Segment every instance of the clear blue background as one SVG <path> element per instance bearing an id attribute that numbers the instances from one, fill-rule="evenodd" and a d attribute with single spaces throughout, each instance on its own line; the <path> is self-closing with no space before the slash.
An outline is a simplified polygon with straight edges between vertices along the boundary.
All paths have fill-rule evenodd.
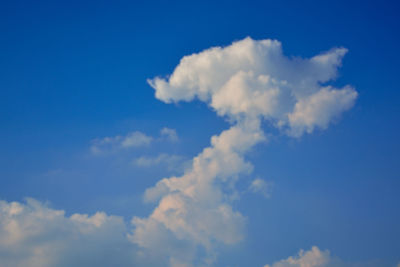
<path id="1" fill-rule="evenodd" d="M 153 207 L 141 202 L 143 190 L 171 172 L 165 169 L 146 169 L 134 168 L 128 164 L 129 157 L 167 152 L 183 155 L 189 159 L 209 143 L 210 136 L 228 127 L 227 123 L 199 102 L 168 105 L 155 99 L 153 90 L 146 84 L 146 79 L 171 73 L 181 57 L 216 45 L 228 45 L 247 36 L 257 39 L 273 38 L 282 41 L 285 55 L 308 57 L 336 46 L 343 46 L 349 49 L 343 63 L 336 85 L 352 84 L 360 94 L 355 107 L 327 130 L 294 140 L 278 135 L 268 144 L 259 146 L 247 156 L 256 165 L 254 174 L 274 183 L 271 198 L 266 200 L 259 196 L 246 194 L 234 206 L 249 218 L 247 240 L 236 247 L 223 249 L 217 265 L 261 266 L 316 245 L 345 260 L 358 261 L 381 259 L 393 265 L 400 260 L 400 234 L 399 89 L 399 63 L 400 9 L 397 1 L 282 1 L 1 1 L 0 9 L 0 198 L 9 201 L 20 201 L 27 196 L 50 202 L 54 208 L 65 209 L 68 214 L 79 212 L 91 213 L 100 210 L 123 216 L 128 220 L 132 215 L 147 216 Z M 180 143 L 135 150 L 133 154 L 107 157 L 93 157 L 89 152 L 90 141 L 95 138 L 123 134 L 137 130 L 156 136 L 163 126 L 178 129 Z"/>

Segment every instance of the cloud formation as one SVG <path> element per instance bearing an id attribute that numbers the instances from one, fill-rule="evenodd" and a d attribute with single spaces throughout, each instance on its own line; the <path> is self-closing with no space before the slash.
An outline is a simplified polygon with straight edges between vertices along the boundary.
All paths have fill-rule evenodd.
<path id="1" fill-rule="evenodd" d="M 172 246 L 170 253 L 170 265 L 188 264 L 193 260 L 194 250 L 182 258 L 178 248 L 184 244 L 186 248 L 204 247 L 206 253 L 205 262 L 211 262 L 215 256 L 213 248 L 215 244 L 234 244 L 244 239 L 246 219 L 242 214 L 232 208 L 231 202 L 235 195 L 235 183 L 240 176 L 251 173 L 252 165 L 244 159 L 244 154 L 257 144 L 266 140 L 261 124 L 264 119 L 289 136 L 298 137 L 305 133 L 311 133 L 315 128 L 324 129 L 343 112 L 351 108 L 357 96 L 357 92 L 350 86 L 335 88 L 325 84 L 336 77 L 338 68 L 347 50 L 343 48 L 336 48 L 308 59 L 296 58 L 288 58 L 283 55 L 281 43 L 275 40 L 267 40 L 255 41 L 249 37 L 225 47 L 214 47 L 199 53 L 183 57 L 173 73 L 166 79 L 158 77 L 147 81 L 155 90 L 155 97 L 166 103 L 192 100 L 196 98 L 208 104 L 218 115 L 226 117 L 232 124 L 230 128 L 211 138 L 211 144 L 193 159 L 193 164 L 182 176 L 163 179 L 145 193 L 146 200 L 159 202 L 157 206 L 148 218 L 133 218 L 135 229 L 130 239 L 146 251 L 156 251 L 165 242 Z M 264 184 L 256 183 L 252 188 L 257 191 Z M 175 251 L 172 244 L 178 244 Z"/>
<path id="2" fill-rule="evenodd" d="M 342 59 L 348 50 L 344 48 L 335 48 L 308 59 L 298 58 L 289 58 L 283 55 L 281 43 L 275 40 L 266 40 L 256 41 L 248 37 L 227 47 L 214 47 L 197 54 L 183 57 L 178 65 L 168 79 L 157 77 L 147 82 L 155 89 L 155 97 L 167 103 L 182 101 L 190 101 L 196 98 L 209 104 L 219 115 L 229 117 L 235 121 L 243 117 L 262 117 L 273 122 L 280 129 L 292 136 L 300 136 L 305 132 L 311 133 L 315 128 L 325 129 L 333 119 L 352 107 L 357 96 L 357 92 L 349 85 L 342 88 L 335 88 L 331 86 L 321 85 L 337 77 L 337 69 L 341 64 Z"/>
<path id="3" fill-rule="evenodd" d="M 53 209 L 47 205 L 31 198 L 27 198 L 25 203 L 0 201 L 0 267 L 26 267 L 47 267 L 58 266 L 62 267 L 113 266 L 119 267 L 134 266 L 165 266 L 168 261 L 171 266 L 192 266 L 195 248 L 188 243 L 175 238 L 171 232 L 162 228 L 154 221 L 149 222 L 136 218 L 132 221 L 137 225 L 144 223 L 147 231 L 135 233 L 136 237 L 130 234 L 130 227 L 126 225 L 122 217 L 108 215 L 103 212 L 98 212 L 92 215 L 82 214 L 74 214 L 66 216 L 65 211 Z M 264 267 L 376 267 L 389 266 L 379 262 L 348 263 L 331 256 L 329 250 L 321 251 L 317 246 L 308 251 L 301 250 L 298 254 Z M 144 254 L 130 241 L 145 234 L 141 240 L 154 249 L 148 254 Z M 200 262 L 195 262 L 193 266 L 202 266 L 211 263 L 214 255 L 207 255 L 210 257 Z M 208 227 L 213 225 L 214 214 L 210 214 Z"/>
<path id="4" fill-rule="evenodd" d="M 216 246 L 221 245 L 233 245 L 244 239 L 247 218 L 233 208 L 232 201 L 237 198 L 236 182 L 240 177 L 251 174 L 253 167 L 245 158 L 245 154 L 258 144 L 267 140 L 262 127 L 263 120 L 293 138 L 320 129 L 326 129 L 332 121 L 354 105 L 357 93 L 350 85 L 338 89 L 325 83 L 335 78 L 342 59 L 347 50 L 343 48 L 336 48 L 308 59 L 290 58 L 283 55 L 280 42 L 273 40 L 257 41 L 247 38 L 226 47 L 214 47 L 197 54 L 184 57 L 168 79 L 156 78 L 149 81 L 158 99 L 167 103 L 192 100 L 196 98 L 206 103 L 220 116 L 227 118 L 231 124 L 230 128 L 217 135 L 211 137 L 210 145 L 197 155 L 182 176 L 176 176 L 162 179 L 153 187 L 146 190 L 144 199 L 157 203 L 149 217 L 136 217 L 132 219 L 133 230 L 128 229 L 121 217 L 107 215 L 100 212 L 93 215 L 77 214 L 66 216 L 64 211 L 51 209 L 35 200 L 28 199 L 26 204 L 0 201 L 0 254 L 5 266 L 121 266 L 134 265 L 137 257 L 157 258 L 159 267 L 167 262 L 172 266 L 210 265 L 216 259 Z M 178 141 L 176 130 L 164 128 L 157 139 L 137 131 L 124 136 L 107 137 L 93 140 L 91 150 L 95 154 L 150 145 L 154 141 Z M 298 257 L 274 263 L 273 267 L 286 266 L 312 267 L 330 260 L 328 252 L 321 252 L 317 247 L 308 252 L 301 252 Z M 154 158 L 138 158 L 136 164 L 147 165 L 158 164 L 165 160 L 165 155 Z M 248 189 L 255 192 L 266 192 L 267 186 L 263 180 L 255 179 Z"/>
<path id="5" fill-rule="evenodd" d="M 127 229 L 122 218 L 117 216 L 109 216 L 102 212 L 98 212 L 91 216 L 84 214 L 74 214 L 68 217 L 63 210 L 52 209 L 33 199 L 27 199 L 26 203 L 0 201 L 0 267 L 7 267 L 12 266 L 19 267 L 32 266 L 30 267 L 71 266 L 83 267 L 90 266 L 133 266 L 135 262 L 134 246 L 126 239 Z"/>
<path id="6" fill-rule="evenodd" d="M 321 251 L 318 247 L 314 246 L 308 251 L 300 250 L 297 256 L 290 256 L 289 258 L 276 262 L 271 265 L 266 265 L 263 267 L 324 267 L 333 266 L 332 261 L 329 250 Z"/>
<path id="7" fill-rule="evenodd" d="M 317 246 L 313 246 L 309 251 L 300 250 L 297 255 L 288 257 L 288 258 L 276 262 L 271 265 L 266 265 L 263 267 L 376 267 L 391 266 L 381 261 L 357 262 L 346 262 L 341 259 L 336 257 L 332 257 L 330 251 L 328 250 L 321 251 Z"/>
<path id="8" fill-rule="evenodd" d="M 221 135 L 212 137 L 212 146 L 204 149 L 193 161 L 192 167 L 183 176 L 164 179 L 158 182 L 156 186 L 147 190 L 145 196 L 147 201 L 159 201 L 159 205 L 148 218 L 134 218 L 132 222 L 136 227 L 131 240 L 146 249 L 153 250 L 165 241 L 170 247 L 175 243 L 184 243 L 187 248 L 200 245 L 206 249 L 208 254 L 207 260 L 213 257 L 213 241 L 225 244 L 234 244 L 243 239 L 246 220 L 243 215 L 233 209 L 229 203 L 230 195 L 232 194 L 235 177 L 242 173 L 249 173 L 253 168 L 241 155 L 254 144 L 264 140 L 264 136 L 260 130 L 258 122 L 244 122 L 225 131 Z M 182 257 L 178 246 L 170 260 L 182 262 L 187 262 Z M 171 237 L 166 241 L 159 238 L 159 236 L 163 237 L 167 236 Z M 223 192 L 223 188 L 228 192 Z"/>

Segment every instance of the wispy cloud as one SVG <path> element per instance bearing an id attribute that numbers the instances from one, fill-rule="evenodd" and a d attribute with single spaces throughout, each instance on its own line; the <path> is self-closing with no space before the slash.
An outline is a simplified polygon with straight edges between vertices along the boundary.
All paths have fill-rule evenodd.
<path id="1" fill-rule="evenodd" d="M 269 199 L 272 186 L 272 183 L 271 183 L 259 178 L 255 179 L 254 179 L 249 186 L 248 191 L 255 193 L 258 193 L 262 195 L 267 198 Z"/>
<path id="2" fill-rule="evenodd" d="M 172 128 L 163 127 L 160 132 L 161 136 L 165 138 L 170 141 L 175 142 L 177 142 L 179 139 L 177 133 L 175 129 L 170 129 Z"/>
<path id="3" fill-rule="evenodd" d="M 183 156 L 171 154 L 163 153 L 161 153 L 156 156 L 141 156 L 134 159 L 133 162 L 134 165 L 139 167 L 146 168 L 152 167 L 160 165 L 165 165 L 167 169 L 172 170 L 179 170 L 183 168 L 185 159 Z"/>
<path id="4" fill-rule="evenodd" d="M 147 146 L 153 142 L 154 138 L 143 133 L 139 131 L 135 131 L 123 136 L 117 135 L 119 136 L 99 138 L 92 140 L 90 149 L 93 154 L 99 154 L 107 152 L 117 151 L 123 149 L 134 148 L 143 146 Z"/>
<path id="5" fill-rule="evenodd" d="M 176 131 L 177 130 L 165 127 L 161 129 L 159 137 L 150 136 L 142 132 L 138 131 L 131 132 L 125 135 L 120 135 L 109 137 L 97 138 L 91 141 L 91 145 L 90 149 L 93 154 L 97 155 L 112 152 L 114 152 L 148 146 L 155 142 L 161 142 L 165 141 L 172 142 L 177 142 L 179 139 Z"/>

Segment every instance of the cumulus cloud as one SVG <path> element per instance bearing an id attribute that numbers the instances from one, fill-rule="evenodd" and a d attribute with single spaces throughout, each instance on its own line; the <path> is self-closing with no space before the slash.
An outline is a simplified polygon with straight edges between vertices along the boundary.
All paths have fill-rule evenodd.
<path id="1" fill-rule="evenodd" d="M 344 111 L 349 109 L 353 106 L 354 100 L 357 96 L 357 93 L 351 87 L 347 86 L 340 90 L 333 89 L 329 86 L 323 88 L 318 92 L 306 98 L 300 100 L 295 104 L 293 112 L 288 115 L 289 123 L 291 125 L 290 134 L 294 136 L 299 136 L 306 132 L 311 133 L 316 126 L 322 129 L 326 129 L 332 119 L 337 117 Z"/>
<path id="2" fill-rule="evenodd" d="M 236 120 L 242 117 L 262 117 L 275 123 L 276 126 L 292 136 L 299 136 L 305 132 L 311 132 L 316 128 L 325 129 L 332 120 L 343 112 L 352 107 L 357 96 L 357 92 L 349 85 L 342 88 L 320 85 L 335 78 L 343 57 L 348 50 L 344 48 L 335 48 L 308 59 L 298 58 L 289 58 L 284 56 L 280 42 L 275 40 L 266 40 L 256 41 L 250 38 L 246 38 L 226 47 L 214 47 L 197 54 L 183 57 L 171 76 L 167 79 L 157 77 L 148 81 L 155 90 L 155 94 L 158 99 L 167 103 L 182 101 L 190 101 L 196 98 L 209 104 L 218 114 Z"/>
<path id="3" fill-rule="evenodd" d="M 157 203 L 149 217 L 134 217 L 131 222 L 134 228 L 131 232 L 120 217 L 97 213 L 93 215 L 75 214 L 68 217 L 63 211 L 54 210 L 29 198 L 27 204 L 0 202 L 0 254 L 6 266 L 125 266 L 134 265 L 134 256 L 144 255 L 161 260 L 163 267 L 167 261 L 172 266 L 210 265 L 215 259 L 217 245 L 234 245 L 244 239 L 247 218 L 233 208 L 232 202 L 236 194 L 235 183 L 240 177 L 251 174 L 254 166 L 244 158 L 246 153 L 259 143 L 267 141 L 261 123 L 265 120 L 288 136 L 299 137 L 305 133 L 310 133 L 317 129 L 326 129 L 332 121 L 354 105 L 358 93 L 348 84 L 341 89 L 325 84 L 335 78 L 342 59 L 347 50 L 343 48 L 336 48 L 307 59 L 299 58 L 289 58 L 283 55 L 280 42 L 273 40 L 255 41 L 249 37 L 226 47 L 215 47 L 183 58 L 168 79 L 157 77 L 148 81 L 155 90 L 156 98 L 167 103 L 192 100 L 196 98 L 206 103 L 220 116 L 227 118 L 231 124 L 230 128 L 217 135 L 211 137 L 210 145 L 202 150 L 193 160 L 183 175 L 164 178 L 145 191 L 145 200 Z M 93 140 L 91 150 L 95 154 L 149 145 L 156 140 L 178 141 L 176 130 L 164 128 L 157 139 L 137 131 L 123 136 L 107 137 Z M 329 252 L 321 252 L 317 247 L 308 252 L 302 252 L 296 257 L 291 257 L 271 266 L 319 266 L 329 259 Z M 158 164 L 166 160 L 167 156 L 160 155 L 154 158 L 138 158 L 135 163 L 142 166 Z M 255 192 L 266 192 L 268 184 L 256 178 L 248 189 Z M 137 245 L 141 250 L 134 252 L 133 244 Z"/>
<path id="4" fill-rule="evenodd" d="M 74 214 L 68 217 L 63 210 L 55 210 L 33 199 L 27 199 L 26 203 L 0 201 L 0 267 L 14 266 L 19 267 L 29 266 L 33 267 L 68 266 L 127 266 L 135 264 L 134 254 L 134 247 L 127 238 L 127 228 L 122 218 L 117 216 L 109 216 L 102 212 L 98 212 L 90 216 L 86 214 Z"/>
<path id="5" fill-rule="evenodd" d="M 376 267 L 391 266 L 386 263 L 380 261 L 358 262 L 346 262 L 341 259 L 336 257 L 332 257 L 329 250 L 321 251 L 317 246 L 313 246 L 309 251 L 300 250 L 297 255 L 288 257 L 288 258 L 276 262 L 270 265 L 266 265 L 263 267 L 368 267 Z"/>
<path id="6" fill-rule="evenodd" d="M 135 227 L 130 239 L 147 251 L 159 250 L 160 244 L 167 244 L 172 247 L 176 244 L 190 248 L 201 246 L 206 250 L 206 261 L 210 262 L 215 256 L 213 248 L 215 244 L 234 244 L 244 239 L 246 219 L 242 214 L 234 210 L 231 204 L 235 191 L 235 183 L 240 176 L 251 173 L 252 165 L 244 159 L 244 154 L 257 144 L 266 140 L 261 124 L 264 119 L 289 136 L 298 137 L 305 133 L 311 133 L 315 128 L 324 129 L 343 112 L 351 108 L 357 96 L 357 92 L 349 85 L 339 89 L 325 84 L 335 78 L 343 57 L 348 51 L 344 48 L 336 48 L 307 59 L 299 58 L 289 58 L 283 55 L 281 43 L 275 40 L 267 40 L 255 41 L 249 37 L 225 47 L 214 47 L 199 53 L 183 57 L 171 75 L 166 79 L 158 77 L 147 81 L 155 90 L 155 97 L 166 103 L 192 100 L 196 98 L 208 104 L 218 115 L 226 117 L 232 124 L 230 128 L 211 138 L 211 144 L 193 159 L 192 166 L 180 177 L 164 178 L 145 192 L 145 200 L 158 202 L 157 206 L 148 218 L 134 218 L 132 222 Z M 189 259 L 171 251 L 170 263 L 189 264 L 196 252 L 191 250 Z M 262 192 L 267 185 L 256 179 L 250 190 Z"/>
<path id="7" fill-rule="evenodd" d="M 151 250 L 158 249 L 159 244 L 165 244 L 172 249 L 174 244 L 184 243 L 185 247 L 195 249 L 199 244 L 207 250 L 207 260 L 213 257 L 213 243 L 234 244 L 243 239 L 246 218 L 230 206 L 229 193 L 235 180 L 234 176 L 244 173 L 249 173 L 252 169 L 251 164 L 245 161 L 242 154 L 253 145 L 265 139 L 257 122 L 252 121 L 245 121 L 225 131 L 221 135 L 212 137 L 211 146 L 205 149 L 198 156 L 194 158 L 192 166 L 183 176 L 167 178 L 160 181 L 154 187 L 147 190 L 145 196 L 147 201 L 159 201 L 158 205 L 148 218 L 134 218 L 132 222 L 136 227 L 131 237 L 132 241 L 145 249 Z M 179 253 L 181 244 L 174 250 L 173 257 L 175 261 L 186 262 L 181 258 L 183 253 Z M 163 240 L 166 236 L 170 237 L 167 241 Z M 190 255 L 195 255 L 192 250 Z"/>
<path id="8" fill-rule="evenodd" d="M 266 265 L 263 267 L 326 267 L 331 266 L 331 258 L 329 250 L 321 251 L 318 247 L 314 246 L 308 251 L 300 250 L 297 256 L 290 256 L 289 258 L 276 262 L 271 265 Z"/>

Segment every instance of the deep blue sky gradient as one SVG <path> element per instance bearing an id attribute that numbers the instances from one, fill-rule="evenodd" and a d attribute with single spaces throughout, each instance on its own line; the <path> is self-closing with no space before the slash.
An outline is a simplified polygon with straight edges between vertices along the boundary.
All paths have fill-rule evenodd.
<path id="1" fill-rule="evenodd" d="M 0 9 L 0 198 L 9 201 L 20 201 L 27 196 L 51 202 L 53 207 L 66 210 L 67 214 L 78 212 L 91 213 L 100 210 L 123 216 L 128 220 L 133 215 L 146 216 L 153 207 L 142 203 L 141 197 L 144 190 L 172 172 L 165 169 L 141 169 L 128 166 L 128 157 L 169 152 L 182 155 L 190 159 L 209 143 L 210 137 L 229 125 L 201 103 L 164 104 L 156 99 L 145 79 L 171 73 L 181 57 L 214 46 L 225 45 L 248 36 L 257 39 L 273 38 L 281 41 L 286 55 L 308 57 L 336 46 L 343 46 L 349 49 L 335 85 L 352 84 L 360 94 L 355 107 L 325 131 L 319 131 L 295 140 L 276 134 L 267 145 L 260 145 L 247 156 L 255 165 L 253 177 L 258 176 L 274 183 L 271 198 L 266 200 L 256 195 L 245 194 L 235 205 L 249 220 L 247 240 L 235 248 L 225 248 L 217 265 L 258 266 L 293 255 L 301 248 L 308 249 L 314 244 L 346 260 L 359 261 L 380 259 L 393 265 L 400 260 L 400 177 L 399 68 L 400 10 L 398 1 L 283 1 L 9 1 L 1 1 Z M 176 129 L 181 139 L 179 143 L 161 145 L 117 157 L 92 157 L 89 152 L 90 140 L 100 137 L 120 135 L 136 130 L 155 136 L 165 126 Z M 265 124 L 265 131 L 274 131 Z"/>

